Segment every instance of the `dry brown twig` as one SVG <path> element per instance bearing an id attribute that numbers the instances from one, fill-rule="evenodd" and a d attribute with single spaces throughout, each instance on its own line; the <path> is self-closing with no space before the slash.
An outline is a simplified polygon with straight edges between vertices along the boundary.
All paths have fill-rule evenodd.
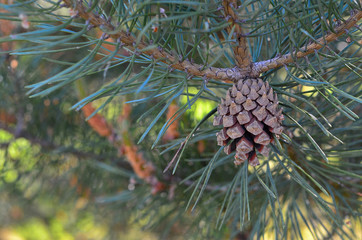
<path id="1" fill-rule="evenodd" d="M 235 81 L 247 77 L 257 77 L 262 73 L 275 68 L 294 62 L 294 58 L 301 58 L 318 50 L 330 42 L 334 41 L 357 23 L 362 17 L 362 11 L 357 10 L 342 24 L 334 29 L 334 33 L 332 32 L 320 38 L 315 42 L 311 43 L 292 53 L 287 54 L 267 60 L 253 63 L 248 56 L 249 52 L 246 46 L 246 39 L 242 32 L 241 28 L 237 23 L 237 16 L 234 10 L 236 7 L 236 0 L 224 0 L 223 3 L 225 12 L 227 16 L 231 16 L 228 21 L 235 26 L 235 31 L 237 35 L 238 44 L 234 49 L 237 66 L 226 68 L 205 67 L 204 65 L 193 63 L 188 60 L 180 61 L 178 56 L 168 53 L 161 48 L 155 48 L 144 50 L 151 45 L 143 41 L 136 44 L 136 38 L 129 33 L 123 30 L 118 30 L 109 22 L 92 12 L 87 12 L 87 8 L 83 5 L 81 1 L 63 0 L 66 6 L 72 9 L 79 16 L 95 27 L 100 27 L 114 33 L 109 34 L 109 37 L 121 42 L 125 45 L 131 48 L 135 48 L 145 54 L 151 56 L 155 59 L 167 63 L 172 68 L 186 72 L 192 76 L 200 76 L 210 79 Z"/>

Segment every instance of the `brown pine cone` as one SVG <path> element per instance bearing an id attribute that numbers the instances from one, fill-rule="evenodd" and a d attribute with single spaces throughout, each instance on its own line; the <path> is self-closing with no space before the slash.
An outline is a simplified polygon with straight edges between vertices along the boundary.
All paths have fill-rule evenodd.
<path id="1" fill-rule="evenodd" d="M 248 159 L 250 165 L 255 166 L 260 164 L 257 158 L 256 151 L 267 157 L 270 150 L 267 145 L 272 141 L 272 132 L 278 137 L 284 129 L 281 125 L 283 119 L 282 110 L 279 106 L 277 95 L 270 86 L 268 82 L 264 82 L 259 78 L 257 79 L 241 79 L 228 90 L 225 99 L 221 99 L 221 103 L 218 107 L 218 115 L 214 119 L 213 126 L 223 125 L 223 129 L 216 134 L 218 145 L 225 146 L 224 150 L 227 155 L 236 150 L 234 165 L 239 165 Z"/>

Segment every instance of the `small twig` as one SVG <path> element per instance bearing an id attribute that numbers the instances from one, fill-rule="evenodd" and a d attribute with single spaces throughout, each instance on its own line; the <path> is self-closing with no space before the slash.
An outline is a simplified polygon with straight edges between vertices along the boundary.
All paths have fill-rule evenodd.
<path id="1" fill-rule="evenodd" d="M 240 22 L 237 15 L 234 10 L 235 9 L 237 8 L 237 1 L 235 0 L 223 0 L 223 5 L 225 16 L 228 22 L 231 23 L 228 28 L 228 32 L 230 33 L 234 27 L 234 33 L 236 36 L 237 40 L 237 44 L 233 49 L 236 65 L 247 72 L 251 72 L 251 68 L 252 62 L 251 57 L 245 36 L 241 27 L 238 23 L 239 22 Z"/>
<path id="2" fill-rule="evenodd" d="M 280 56 L 274 58 L 269 60 L 257 62 L 253 64 L 252 69 L 253 74 L 257 74 L 258 75 L 263 72 L 286 65 L 286 64 L 294 62 L 293 56 L 297 58 L 301 58 L 313 53 L 318 50 L 324 47 L 329 43 L 336 40 L 340 36 L 346 33 L 346 29 L 347 30 L 355 26 L 358 21 L 362 18 L 362 11 L 356 9 L 355 13 L 342 24 L 337 27 L 333 34 L 332 32 L 318 39 L 314 42 L 309 44 L 305 47 L 303 47 L 296 51 Z"/>

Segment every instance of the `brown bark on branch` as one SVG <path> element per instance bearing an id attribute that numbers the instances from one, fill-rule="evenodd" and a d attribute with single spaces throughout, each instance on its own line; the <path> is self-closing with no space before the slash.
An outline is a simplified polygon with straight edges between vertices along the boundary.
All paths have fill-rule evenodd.
<path id="1" fill-rule="evenodd" d="M 113 133 L 113 129 L 111 127 L 101 115 L 97 113 L 91 118 L 86 122 L 91 126 L 93 130 L 97 132 L 98 134 L 99 135 L 103 137 L 111 137 Z M 92 106 L 91 103 L 89 103 L 82 108 L 83 114 L 84 112 L 85 117 L 89 117 L 95 110 Z"/>
<path id="2" fill-rule="evenodd" d="M 172 68 L 185 72 L 193 76 L 199 76 L 211 79 L 227 81 L 235 81 L 247 77 L 257 77 L 262 73 L 267 71 L 293 62 L 295 58 L 302 58 L 320 49 L 330 42 L 335 40 L 349 29 L 353 27 L 362 17 L 362 11 L 357 10 L 342 24 L 335 29 L 334 33 L 330 33 L 325 36 L 320 38 L 315 42 L 301 48 L 293 53 L 289 53 L 282 56 L 260 62 L 252 63 L 250 59 L 243 57 L 248 54 L 244 35 L 239 34 L 238 39 L 238 45 L 235 55 L 237 66 L 230 68 L 224 68 L 206 67 L 202 65 L 193 63 L 188 60 L 180 61 L 179 56 L 175 56 L 165 51 L 161 48 L 156 48 L 144 50 L 151 45 L 141 41 L 136 45 L 136 38 L 129 33 L 123 30 L 118 30 L 110 23 L 93 12 L 87 12 L 87 8 L 79 1 L 63 0 L 66 6 L 73 9 L 75 13 L 95 27 L 101 27 L 103 32 L 109 32 L 109 37 L 121 42 L 125 45 L 147 55 L 151 56 L 155 59 L 163 62 L 167 64 Z M 233 23 L 235 23 L 236 16 L 231 6 L 236 1 L 232 0 L 223 1 L 231 4 L 226 4 L 225 11 L 229 15 L 234 13 Z M 240 32 L 239 26 L 235 25 L 236 30 Z"/>
<path id="3" fill-rule="evenodd" d="M 290 63 L 294 62 L 294 57 L 301 58 L 313 53 L 317 50 L 321 49 L 329 43 L 336 40 L 340 36 L 347 32 L 346 31 L 354 26 L 362 17 L 362 11 L 356 10 L 353 15 L 349 18 L 342 24 L 335 29 L 334 33 L 330 33 L 325 36 L 318 39 L 314 42 L 292 53 L 285 54 L 285 55 L 268 60 L 254 63 L 252 68 L 253 72 L 258 73 L 266 72 L 271 69 L 277 68 Z"/>
<path id="4" fill-rule="evenodd" d="M 246 38 L 241 27 L 238 23 L 239 20 L 237 15 L 234 10 L 235 9 L 237 8 L 237 0 L 223 0 L 223 4 L 225 16 L 228 22 L 232 24 L 228 27 L 228 32 L 230 33 L 234 27 L 234 34 L 236 35 L 237 43 L 237 44 L 233 49 L 236 65 L 247 72 L 251 72 L 251 63 L 252 65 L 251 57 L 247 43 Z"/>
<path id="5" fill-rule="evenodd" d="M 168 111 L 166 117 L 170 122 L 168 127 L 163 137 L 163 140 L 168 141 L 178 138 L 180 135 L 179 130 L 178 132 L 179 126 L 179 119 L 176 119 L 175 121 L 176 115 L 175 115 L 179 109 L 178 105 L 174 102 L 173 103 L 172 102 L 168 108 Z"/>

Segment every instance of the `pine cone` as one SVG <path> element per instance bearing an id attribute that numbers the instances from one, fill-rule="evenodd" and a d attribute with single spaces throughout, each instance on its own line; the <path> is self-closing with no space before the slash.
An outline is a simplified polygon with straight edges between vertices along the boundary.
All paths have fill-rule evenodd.
<path id="1" fill-rule="evenodd" d="M 218 145 L 225 146 L 224 150 L 227 155 L 236 150 L 234 165 L 239 165 L 248 159 L 250 165 L 255 166 L 260 164 L 257 158 L 256 151 L 267 157 L 270 150 L 267 146 L 272 140 L 272 133 L 276 134 L 277 138 L 283 131 L 281 123 L 284 118 L 282 114 L 282 109 L 277 107 L 279 103 L 276 92 L 274 93 L 268 82 L 264 82 L 261 78 L 256 79 L 241 79 L 228 90 L 225 99 L 221 99 L 221 103 L 218 107 L 218 115 L 214 119 L 213 126 L 223 125 L 223 129 L 216 134 Z"/>

